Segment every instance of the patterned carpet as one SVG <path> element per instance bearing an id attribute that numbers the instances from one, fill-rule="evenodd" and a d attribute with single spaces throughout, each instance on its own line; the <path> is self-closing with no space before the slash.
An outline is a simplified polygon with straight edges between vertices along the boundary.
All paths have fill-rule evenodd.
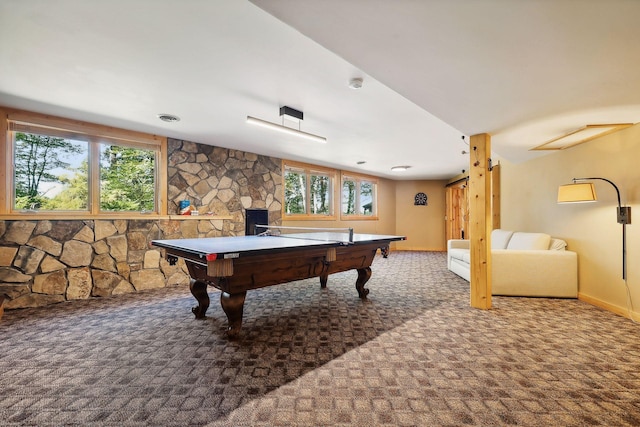
<path id="1" fill-rule="evenodd" d="M 640 426 L 640 325 L 576 300 L 565 300 L 494 297 L 492 311 L 470 309 L 468 283 L 447 271 L 444 252 L 392 252 L 389 258 L 375 257 L 368 301 L 359 300 L 355 287 L 355 271 L 331 275 L 327 289 L 321 290 L 317 278 L 248 292 L 242 334 L 238 341 L 228 341 L 223 334 L 227 320 L 219 306 L 217 291 L 211 290 L 212 302 L 206 321 L 195 320 L 189 309 L 196 302 L 185 287 L 61 304 L 44 308 L 6 311 L 0 325 L 0 426 L 379 426 L 589 426 Z"/>

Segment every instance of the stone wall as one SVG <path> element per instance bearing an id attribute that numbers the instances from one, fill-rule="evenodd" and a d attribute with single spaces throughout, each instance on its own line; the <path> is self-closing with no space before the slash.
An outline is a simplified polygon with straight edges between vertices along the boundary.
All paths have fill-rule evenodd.
<path id="1" fill-rule="evenodd" d="M 172 139 L 168 139 L 168 186 L 169 214 L 178 214 L 179 201 L 188 199 L 201 215 L 211 213 L 215 215 L 232 216 L 232 220 L 224 223 L 224 235 L 243 235 L 245 227 L 245 210 L 250 208 L 269 209 L 269 224 L 281 224 L 283 194 L 281 160 L 245 152 Z"/>
<path id="2" fill-rule="evenodd" d="M 188 285 L 189 279 L 183 262 L 171 267 L 162 257 L 160 250 L 149 246 L 151 240 L 170 236 L 193 235 L 193 230 L 181 230 L 182 226 L 193 228 L 196 222 L 162 220 L 64 221 L 41 220 L 37 221 L 0 221 L 0 294 L 6 294 L 5 308 L 16 308 L 40 306 L 64 301 L 99 297 L 173 285 Z M 216 229 L 211 223 L 207 228 Z"/>
<path id="3" fill-rule="evenodd" d="M 150 246 L 150 241 L 156 239 L 214 237 L 244 234 L 245 208 L 265 208 L 269 210 L 269 221 L 272 225 L 281 223 L 282 190 L 281 160 L 238 151 L 170 139 L 168 155 L 168 188 L 169 214 L 177 214 L 179 200 L 189 200 L 201 212 L 198 218 L 185 219 L 101 220 L 0 220 L 0 297 L 5 296 L 4 307 L 8 309 L 41 306 L 64 301 L 107 296 L 165 286 L 188 285 L 190 279 L 183 261 L 172 267 L 164 260 L 161 250 Z M 207 218 L 206 213 L 232 218 L 228 220 Z"/>

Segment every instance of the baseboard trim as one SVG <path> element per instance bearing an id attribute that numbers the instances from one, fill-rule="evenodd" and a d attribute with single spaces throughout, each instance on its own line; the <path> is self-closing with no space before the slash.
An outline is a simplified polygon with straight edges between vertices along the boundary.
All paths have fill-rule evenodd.
<path id="1" fill-rule="evenodd" d="M 396 250 L 400 251 L 419 252 L 447 252 L 447 248 L 441 249 L 443 248 L 432 248 L 416 247 L 404 246 L 401 248 L 397 246 L 396 245 Z"/>
<path id="2" fill-rule="evenodd" d="M 628 309 L 626 307 L 622 307 L 603 301 L 599 299 L 582 293 L 578 293 L 578 298 L 579 300 L 611 312 L 621 316 L 635 321 L 640 320 L 640 314 L 636 312 L 629 313 Z"/>

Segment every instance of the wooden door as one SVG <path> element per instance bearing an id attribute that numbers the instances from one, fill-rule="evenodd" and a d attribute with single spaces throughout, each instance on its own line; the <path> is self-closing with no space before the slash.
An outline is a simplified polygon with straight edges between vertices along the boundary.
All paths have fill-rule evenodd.
<path id="1" fill-rule="evenodd" d="M 446 188 L 446 240 L 453 239 L 468 239 L 469 221 L 469 211 L 468 188 L 467 183 L 469 178 L 464 178 L 448 184 Z M 492 224 L 492 228 L 496 229 L 500 228 L 501 220 L 501 215 L 500 206 L 501 202 L 500 181 L 500 164 L 493 166 L 491 173 L 492 195 L 491 193 Z"/>
<path id="2" fill-rule="evenodd" d="M 448 185 L 446 191 L 446 240 L 455 239 L 467 239 L 468 221 L 468 198 L 467 179 Z"/>

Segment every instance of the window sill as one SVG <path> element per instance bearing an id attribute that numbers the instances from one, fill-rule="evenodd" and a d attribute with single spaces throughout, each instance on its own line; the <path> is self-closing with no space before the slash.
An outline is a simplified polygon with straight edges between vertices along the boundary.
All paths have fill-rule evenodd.
<path id="1" fill-rule="evenodd" d="M 379 219 L 378 216 L 374 216 L 354 215 L 350 215 L 348 216 L 341 216 L 340 220 L 345 221 L 374 221 Z"/>
<path id="2" fill-rule="evenodd" d="M 26 212 L 28 213 L 6 214 L 0 215 L 0 220 L 9 220 L 13 221 L 24 220 L 230 220 L 234 217 L 230 215 L 167 215 L 147 214 L 127 213 L 109 214 L 93 215 L 84 213 L 72 214 L 40 213 L 36 213 Z"/>
<path id="3" fill-rule="evenodd" d="M 182 220 L 232 220 L 234 216 L 228 215 L 169 215 L 167 216 L 160 216 L 159 219 Z"/>
<path id="4" fill-rule="evenodd" d="M 332 215 L 305 215 L 299 214 L 301 215 L 284 215 L 282 220 L 287 221 L 335 221 L 338 219 Z"/>

